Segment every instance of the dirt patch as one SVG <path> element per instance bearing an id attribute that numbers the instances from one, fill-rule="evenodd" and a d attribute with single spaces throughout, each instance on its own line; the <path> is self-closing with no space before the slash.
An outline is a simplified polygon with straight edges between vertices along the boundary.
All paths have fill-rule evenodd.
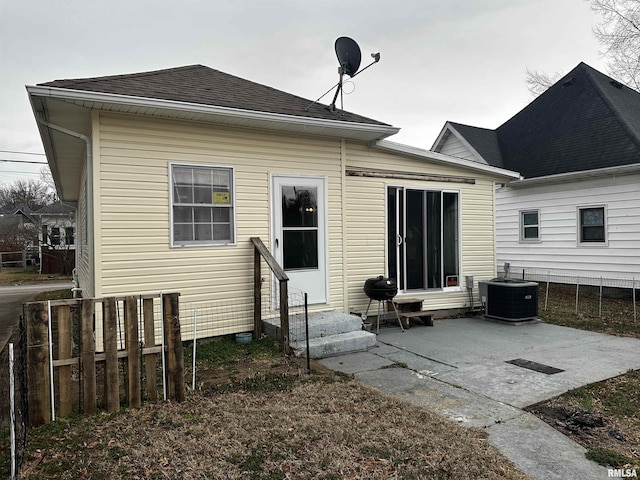
<path id="1" fill-rule="evenodd" d="M 588 450 L 588 457 L 606 466 L 618 468 L 640 468 L 640 386 L 640 370 L 624 375 L 573 390 L 564 395 L 526 408 L 531 412 Z"/>

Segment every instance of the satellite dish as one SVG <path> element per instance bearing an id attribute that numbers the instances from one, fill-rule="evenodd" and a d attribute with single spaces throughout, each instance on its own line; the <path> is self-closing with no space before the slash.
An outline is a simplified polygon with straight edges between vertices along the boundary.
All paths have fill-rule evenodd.
<path id="1" fill-rule="evenodd" d="M 353 77 L 357 72 L 360 66 L 361 60 L 361 51 L 357 43 L 352 39 L 348 37 L 339 37 L 335 42 L 335 49 L 338 60 L 343 73 Z"/>

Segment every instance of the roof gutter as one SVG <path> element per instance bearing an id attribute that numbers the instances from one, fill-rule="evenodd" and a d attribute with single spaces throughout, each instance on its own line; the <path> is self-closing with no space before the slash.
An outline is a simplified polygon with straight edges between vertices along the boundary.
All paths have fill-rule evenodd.
<path id="1" fill-rule="evenodd" d="M 575 172 L 570 172 L 558 174 L 519 180 L 510 182 L 505 186 L 515 188 L 558 183 L 562 183 L 568 181 L 620 175 L 623 175 L 636 172 L 640 172 L 640 163 L 634 164 L 590 170 Z"/>
<path id="2" fill-rule="evenodd" d="M 383 138 L 397 133 L 401 129 L 388 125 L 379 125 L 288 115 L 266 112 L 169 100 L 107 93 L 68 89 L 46 86 L 26 86 L 28 93 L 34 96 L 66 100 L 74 100 L 82 102 L 93 102 L 101 104 L 105 103 L 123 106 L 132 106 L 152 108 L 168 111 L 198 113 L 212 115 L 234 119 L 250 120 L 277 123 L 284 125 L 294 125 L 312 128 L 330 128 L 357 133 L 370 132 L 379 138 Z"/>
<path id="3" fill-rule="evenodd" d="M 487 174 L 491 174 L 510 179 L 522 179 L 523 177 L 517 172 L 477 162 L 414 147 L 385 140 L 380 140 L 372 143 L 372 147 L 391 152 L 404 154 L 418 158 L 445 164 L 468 168 L 473 170 L 480 171 Z"/>
<path id="4" fill-rule="evenodd" d="M 35 112 L 36 121 L 42 125 L 48 128 L 79 139 L 85 142 L 86 146 L 87 167 L 86 202 L 87 230 L 92 233 L 87 235 L 89 264 L 95 270 L 94 259 L 94 246 L 93 229 L 94 225 L 93 214 L 93 170 L 92 143 L 91 138 L 83 134 L 52 123 L 43 118 L 44 113 Z M 91 294 L 95 293 L 95 289 L 94 274 L 90 276 L 90 290 Z M 76 248 L 76 265 L 78 265 L 79 249 Z M 76 211 L 76 224 L 77 222 L 77 209 Z"/>

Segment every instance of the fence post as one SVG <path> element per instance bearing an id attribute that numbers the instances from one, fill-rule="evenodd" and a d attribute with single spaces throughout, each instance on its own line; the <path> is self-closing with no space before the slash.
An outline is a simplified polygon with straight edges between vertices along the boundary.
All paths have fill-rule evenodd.
<path id="1" fill-rule="evenodd" d="M 71 338 L 70 309 L 70 305 L 62 305 L 57 307 L 58 331 L 58 360 L 66 360 L 71 358 Z M 58 369 L 59 399 L 59 416 L 65 416 L 72 413 L 72 397 L 71 374 L 71 365 L 60 365 Z"/>
<path id="2" fill-rule="evenodd" d="M 167 354 L 167 372 L 166 372 L 168 392 L 168 399 L 179 401 L 184 401 L 184 360 L 180 329 L 178 293 L 164 294 L 162 300 L 164 307 L 164 315 L 163 322 L 165 334 Z"/>
<path id="3" fill-rule="evenodd" d="M 140 347 L 138 329 L 138 319 L 137 298 L 134 296 L 127 296 L 124 303 L 125 309 L 125 342 L 127 354 L 127 398 L 129 402 L 129 406 L 133 408 L 138 408 L 141 406 L 140 355 Z"/>
<path id="4" fill-rule="evenodd" d="M 290 355 L 290 349 L 289 338 L 290 338 L 289 325 L 288 292 L 288 282 L 285 280 L 280 282 L 280 315 L 281 337 L 282 344 L 285 355 Z"/>
<path id="5" fill-rule="evenodd" d="M 107 412 L 115 412 L 119 411 L 120 405 L 120 400 L 117 350 L 118 352 L 117 335 L 117 303 L 114 297 L 102 299 L 105 361 L 104 390 L 105 400 L 105 405 Z"/>
<path id="6" fill-rule="evenodd" d="M 81 299 L 81 346 L 80 363 L 82 379 L 82 398 L 83 402 L 82 409 L 83 413 L 88 414 L 92 414 L 96 413 L 96 377 L 95 354 L 95 344 L 93 320 L 94 312 L 94 303 L 93 299 Z"/>
<path id="7" fill-rule="evenodd" d="M 155 347 L 155 328 L 154 319 L 153 298 L 144 298 L 143 303 L 144 333 L 144 339 L 145 347 Z M 146 380 L 146 393 L 147 399 L 153 401 L 157 400 L 157 381 L 156 372 L 157 354 L 146 354 L 144 357 Z"/>
<path id="8" fill-rule="evenodd" d="M 579 276 L 577 276 L 576 279 L 576 296 L 575 313 L 577 316 L 578 312 L 579 294 Z"/>
<path id="9" fill-rule="evenodd" d="M 261 311 L 262 313 L 261 302 L 262 297 L 261 286 L 262 282 L 261 277 L 261 257 L 258 250 L 254 245 L 254 339 L 259 339 L 262 332 L 262 324 Z"/>
<path id="10" fill-rule="evenodd" d="M 602 306 L 603 286 L 603 278 L 601 275 L 600 279 L 599 294 L 599 317 L 602 318 Z"/>
<path id="11" fill-rule="evenodd" d="M 15 394 L 14 362 L 14 344 L 9 342 L 9 384 L 10 406 L 10 427 L 11 455 L 11 479 L 16 479 L 16 437 Z"/>
<path id="12" fill-rule="evenodd" d="M 30 426 L 39 426 L 50 422 L 51 418 L 49 364 L 48 323 L 47 311 L 45 302 L 28 303 L 27 338 L 27 364 L 28 386 L 28 417 Z"/>
<path id="13" fill-rule="evenodd" d="M 548 301 L 549 292 L 549 288 L 550 272 L 548 272 L 547 277 L 546 288 L 545 303 L 544 310 L 547 311 Z"/>

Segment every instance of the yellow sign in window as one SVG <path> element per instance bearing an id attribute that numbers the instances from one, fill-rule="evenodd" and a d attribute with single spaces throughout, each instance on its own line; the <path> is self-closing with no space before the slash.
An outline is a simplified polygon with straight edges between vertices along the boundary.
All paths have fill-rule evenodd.
<path id="1" fill-rule="evenodd" d="M 213 192 L 213 204 L 223 204 L 227 205 L 230 204 L 230 192 Z"/>

